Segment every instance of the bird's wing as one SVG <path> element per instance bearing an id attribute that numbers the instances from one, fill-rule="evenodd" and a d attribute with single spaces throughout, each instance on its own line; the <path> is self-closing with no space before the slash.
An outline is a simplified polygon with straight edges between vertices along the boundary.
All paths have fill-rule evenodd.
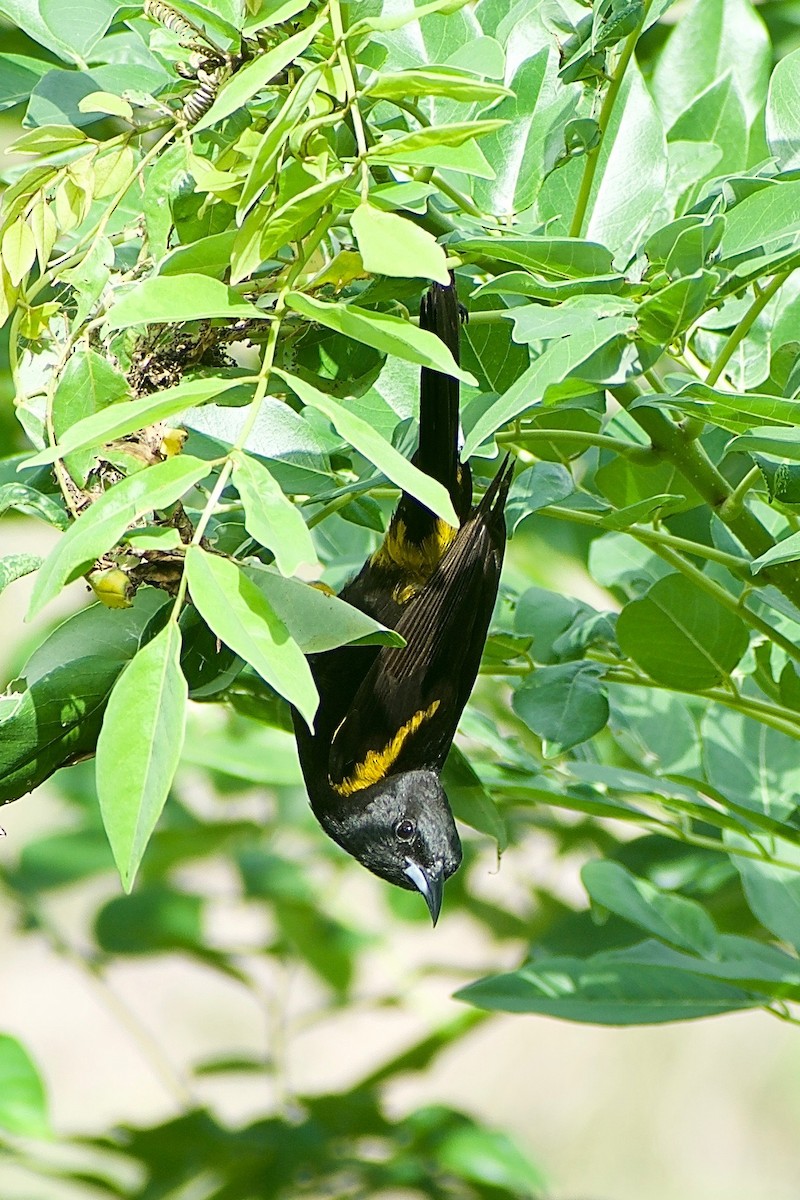
<path id="1" fill-rule="evenodd" d="M 405 648 L 382 648 L 360 685 L 347 712 L 332 739 L 328 774 L 335 789 L 362 779 L 361 787 L 377 781 L 375 774 L 442 765 L 475 680 L 497 591 L 503 552 L 503 535 L 498 533 L 496 513 L 478 510 L 465 522 L 425 586 L 403 611 L 396 629 L 406 640 Z M 370 772 L 358 771 L 366 761 Z"/>

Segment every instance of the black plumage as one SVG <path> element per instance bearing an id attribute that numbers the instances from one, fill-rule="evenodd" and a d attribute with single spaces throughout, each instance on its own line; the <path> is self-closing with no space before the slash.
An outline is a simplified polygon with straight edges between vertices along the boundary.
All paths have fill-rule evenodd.
<path id="1" fill-rule="evenodd" d="M 435 923 L 441 904 L 443 883 L 460 865 L 461 849 L 452 814 L 439 777 L 477 674 L 498 587 L 505 545 L 504 505 L 512 473 L 504 462 L 477 507 L 472 506 L 471 469 L 459 461 L 459 386 L 454 378 L 423 367 L 421 374 L 419 446 L 413 462 L 448 489 L 461 525 L 455 530 L 406 493 L 401 497 L 382 545 L 341 593 L 342 598 L 400 633 L 406 641 L 405 647 L 344 647 L 311 657 L 311 666 L 321 698 L 313 736 L 296 713 L 295 726 L 300 760 L 313 812 L 326 832 L 371 871 L 397 885 L 422 891 Z M 423 297 L 419 325 L 438 334 L 458 362 L 460 314 L 454 287 L 433 284 Z"/>

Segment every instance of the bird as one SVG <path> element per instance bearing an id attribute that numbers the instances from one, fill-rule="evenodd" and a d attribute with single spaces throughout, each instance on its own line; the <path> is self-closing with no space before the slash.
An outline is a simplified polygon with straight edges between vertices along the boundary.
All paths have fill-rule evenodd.
<path id="1" fill-rule="evenodd" d="M 405 646 L 345 646 L 308 657 L 320 699 L 312 733 L 299 713 L 293 713 L 299 759 L 312 810 L 324 832 L 374 874 L 402 888 L 421 892 L 435 926 L 441 911 L 444 881 L 457 870 L 463 857 L 460 840 L 440 775 L 478 672 L 499 585 L 506 540 L 504 508 L 512 476 L 508 455 L 475 507 L 470 465 L 460 461 L 459 382 L 451 376 L 423 366 L 420 379 L 419 441 L 412 462 L 448 489 L 460 526 L 451 526 L 408 493 L 402 493 L 382 544 L 341 592 L 339 597 L 403 636 Z M 452 276 L 449 284 L 432 283 L 420 301 L 420 327 L 438 334 L 458 364 L 462 313 Z"/>

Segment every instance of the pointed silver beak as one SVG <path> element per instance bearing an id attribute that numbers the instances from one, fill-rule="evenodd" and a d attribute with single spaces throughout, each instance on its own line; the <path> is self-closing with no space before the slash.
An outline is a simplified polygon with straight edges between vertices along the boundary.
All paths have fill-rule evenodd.
<path id="1" fill-rule="evenodd" d="M 442 904 L 444 881 L 443 864 L 436 864 L 431 870 L 427 871 L 411 860 L 407 858 L 404 873 L 412 882 L 422 895 L 428 907 L 434 927 L 438 920 Z"/>

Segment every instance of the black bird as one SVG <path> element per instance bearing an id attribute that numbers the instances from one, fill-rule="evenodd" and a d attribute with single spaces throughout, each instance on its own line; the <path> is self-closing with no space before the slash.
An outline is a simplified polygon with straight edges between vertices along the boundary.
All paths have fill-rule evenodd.
<path id="1" fill-rule="evenodd" d="M 321 699 L 312 736 L 302 718 L 294 714 L 298 751 L 312 809 L 325 832 L 373 873 L 401 887 L 421 891 L 435 924 L 440 911 L 444 882 L 461 863 L 461 844 L 439 776 L 477 675 L 497 592 L 505 545 L 504 505 L 512 476 L 506 459 L 478 505 L 473 508 L 470 467 L 459 460 L 459 384 L 453 377 L 422 367 L 417 466 L 447 487 L 461 525 L 455 529 L 407 494 L 402 495 L 382 545 L 340 594 L 341 598 L 403 635 L 405 648 L 343 647 L 311 657 L 310 663 Z M 460 311 L 454 287 L 433 284 L 421 299 L 420 326 L 437 333 L 459 362 Z"/>

